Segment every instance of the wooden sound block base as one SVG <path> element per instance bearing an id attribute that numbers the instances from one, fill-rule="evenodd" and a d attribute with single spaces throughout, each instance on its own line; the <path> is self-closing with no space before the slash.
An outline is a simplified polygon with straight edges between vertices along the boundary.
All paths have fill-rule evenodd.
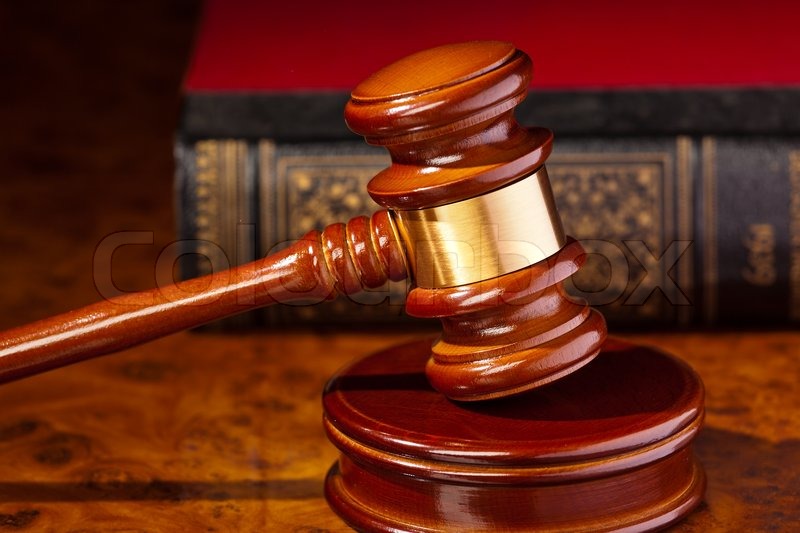
<path id="1" fill-rule="evenodd" d="M 692 451 L 692 443 L 703 420 L 703 386 L 698 376 L 680 360 L 652 349 L 609 340 L 595 360 L 568 377 L 520 396 L 486 402 L 456 404 L 430 388 L 423 371 L 430 352 L 430 341 L 421 341 L 384 350 L 354 364 L 330 379 L 323 399 L 326 432 L 342 454 L 326 479 L 326 497 L 331 507 L 351 526 L 365 531 L 596 531 L 615 530 L 644 531 L 661 528 L 682 518 L 700 502 L 705 488 L 705 476 Z"/>

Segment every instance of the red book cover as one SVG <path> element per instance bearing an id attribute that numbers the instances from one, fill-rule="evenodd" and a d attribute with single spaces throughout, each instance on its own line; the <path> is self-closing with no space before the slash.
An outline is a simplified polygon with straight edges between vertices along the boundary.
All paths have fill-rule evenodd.
<path id="1" fill-rule="evenodd" d="M 399 3 L 357 0 L 345 2 L 267 2 L 256 0 L 208 0 L 185 86 L 187 91 L 259 91 L 348 90 L 381 66 L 415 51 L 450 42 L 485 39 L 510 41 L 533 57 L 535 68 L 534 87 L 552 89 L 674 87 L 755 87 L 800 85 L 800 40 L 797 35 L 800 5 L 790 0 L 767 0 L 760 2 L 709 0 L 674 0 L 666 2 L 566 0 L 556 1 L 411 1 Z"/>

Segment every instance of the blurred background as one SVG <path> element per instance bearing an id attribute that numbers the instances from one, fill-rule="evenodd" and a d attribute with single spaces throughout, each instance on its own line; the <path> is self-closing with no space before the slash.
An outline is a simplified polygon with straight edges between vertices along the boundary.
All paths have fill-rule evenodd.
<path id="1" fill-rule="evenodd" d="M 181 86 L 202 3 L 184 0 L 117 2 L 36 0 L 31 2 L 0 2 L 0 191 L 0 243 L 3 259 L 0 263 L 0 327 L 9 327 L 98 300 L 92 274 L 93 249 L 109 233 L 125 230 L 145 230 L 154 232 L 154 246 L 127 246 L 114 259 L 114 280 L 124 291 L 153 287 L 153 265 L 159 250 L 176 237 L 172 202 L 173 142 L 179 114 Z"/>
<path id="2" fill-rule="evenodd" d="M 387 161 L 345 130 L 341 112 L 349 89 L 375 69 L 414 50 L 457 40 L 508 38 L 535 57 L 534 92 L 521 110 L 521 122 L 552 127 L 558 135 L 552 177 L 567 228 L 581 239 L 599 227 L 613 229 L 615 239 L 643 239 L 656 259 L 674 239 L 692 242 L 678 269 L 659 273 L 662 289 L 619 320 L 619 325 L 786 324 L 800 316 L 800 279 L 792 239 L 790 161 L 800 132 L 798 43 L 792 31 L 797 11 L 792 2 L 776 0 L 760 3 L 679 0 L 664 7 L 623 0 L 610 6 L 593 2 L 423 2 L 392 6 L 356 0 L 335 6 L 322 2 L 148 0 L 124 3 L 33 1 L 0 3 L 1 81 L 0 116 L 0 241 L 3 250 L 0 327 L 7 327 L 90 302 L 105 294 L 93 273 L 94 250 L 110 233 L 129 231 L 152 232 L 152 244 L 119 247 L 109 268 L 117 290 L 130 291 L 154 286 L 156 257 L 175 238 L 210 238 L 234 258 L 253 259 L 264 255 L 273 244 L 329 222 L 373 209 L 363 193 L 365 180 Z M 217 162 L 219 202 L 226 183 L 256 190 L 243 207 L 216 213 L 210 228 L 200 228 L 196 143 L 209 139 Z M 281 167 L 282 158 L 376 156 L 356 171 L 342 172 L 342 165 Z M 641 258 L 619 245 L 632 268 L 621 286 L 622 301 L 645 276 Z M 237 223 L 253 224 L 256 244 L 242 254 L 234 250 Z M 264 195 L 265 183 L 306 183 L 294 198 Z M 272 323 L 301 322 L 316 311 L 295 309 Z M 175 198 L 173 149 L 177 138 L 181 192 Z M 679 284 L 692 305 L 672 306 L 679 298 L 667 276 Z M 578 275 L 600 272 L 601 289 L 610 266 L 602 262 Z M 183 270 L 189 275 L 202 273 L 209 265 L 200 258 Z M 759 286 L 742 277 L 752 266 L 762 267 Z M 278 201 L 291 204 L 287 220 L 275 220 Z M 761 237 L 771 251 L 767 258 L 751 253 Z M 613 168 L 600 164 L 608 151 L 619 155 Z M 597 182 L 622 191 L 615 197 L 605 196 Z M 323 183 L 337 183 L 339 198 L 332 198 Z M 677 249 L 662 265 L 677 265 Z M 344 316 L 366 311 L 350 306 Z M 603 309 L 613 319 L 618 308 Z"/>

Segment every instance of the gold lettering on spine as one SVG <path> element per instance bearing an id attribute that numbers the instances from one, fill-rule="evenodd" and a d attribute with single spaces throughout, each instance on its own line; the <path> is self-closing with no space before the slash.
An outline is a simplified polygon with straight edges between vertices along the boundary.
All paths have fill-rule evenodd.
<path id="1" fill-rule="evenodd" d="M 789 153 L 790 208 L 789 219 L 790 253 L 790 273 L 789 277 L 790 287 L 790 319 L 794 321 L 800 321 L 800 150 L 796 150 Z"/>

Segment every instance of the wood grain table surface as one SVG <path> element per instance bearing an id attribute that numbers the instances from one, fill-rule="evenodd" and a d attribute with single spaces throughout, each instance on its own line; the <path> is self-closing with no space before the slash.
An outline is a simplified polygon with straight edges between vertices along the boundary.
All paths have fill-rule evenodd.
<path id="1" fill-rule="evenodd" d="M 323 477 L 337 455 L 322 432 L 320 395 L 326 379 L 348 361 L 389 345 L 418 336 L 420 331 L 366 332 L 314 332 L 182 333 L 138 348 L 0 387 L 0 531 L 298 531 L 348 531 L 327 507 L 322 495 Z M 134 3 L 7 2 L 0 9 L 0 39 L 4 44 L 0 142 L 0 328 L 11 327 L 97 300 L 92 264 L 96 246 L 109 233 L 128 230 L 152 231 L 153 246 L 127 246 L 114 256 L 113 279 L 123 291 L 152 287 L 155 257 L 173 238 L 171 143 L 177 117 L 179 86 L 199 8 L 197 2 L 150 0 Z M 800 521 L 800 332 L 641 333 L 630 337 L 681 355 L 699 371 L 707 387 L 707 420 L 696 447 L 710 479 L 706 500 L 676 531 L 797 531 Z"/>
<path id="2" fill-rule="evenodd" d="M 415 334 L 407 333 L 331 333 L 292 332 L 236 334 L 182 333 L 124 353 L 70 367 L 3 386 L 0 390 L 0 530 L 65 531 L 345 531 L 349 530 L 328 508 L 322 495 L 323 478 L 337 455 L 322 431 L 320 398 L 325 379 L 347 362 Z M 793 531 L 800 522 L 800 421 L 797 388 L 800 333 L 770 333 L 636 335 L 631 338 L 679 353 L 699 371 L 707 387 L 707 420 L 697 443 L 698 454 L 707 471 L 709 486 L 705 503 L 674 531 Z"/>

